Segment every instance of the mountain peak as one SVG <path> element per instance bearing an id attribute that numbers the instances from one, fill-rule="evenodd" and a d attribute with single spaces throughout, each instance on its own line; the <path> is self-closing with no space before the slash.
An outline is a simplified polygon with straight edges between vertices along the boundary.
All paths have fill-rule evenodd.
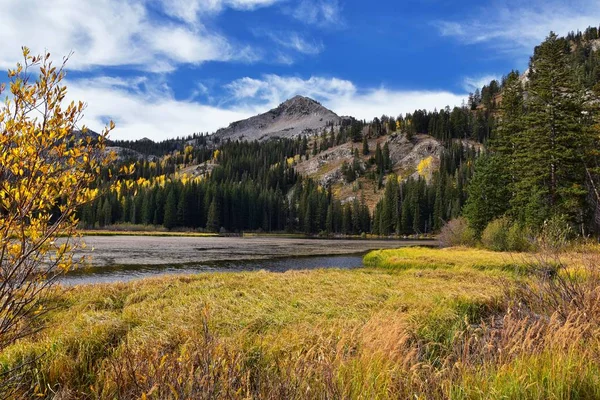
<path id="1" fill-rule="evenodd" d="M 293 138 L 301 135 L 321 132 L 328 124 L 337 123 L 341 120 L 339 116 L 316 101 L 308 97 L 297 95 L 282 103 L 277 107 L 265 113 L 240 121 L 230 124 L 228 128 L 221 129 L 214 134 L 222 139 L 243 140 L 263 140 L 275 137 Z"/>
<path id="2" fill-rule="evenodd" d="M 313 103 L 320 104 L 315 100 L 311 98 L 304 96 L 300 95 L 296 95 L 282 103 L 283 104 L 291 104 L 299 102 Z"/>

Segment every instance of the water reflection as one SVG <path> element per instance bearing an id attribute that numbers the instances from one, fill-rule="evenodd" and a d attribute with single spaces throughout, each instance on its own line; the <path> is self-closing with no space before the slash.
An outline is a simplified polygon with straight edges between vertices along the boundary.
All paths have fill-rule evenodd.
<path id="1" fill-rule="evenodd" d="M 275 272 L 284 272 L 290 270 L 301 270 L 323 268 L 335 268 L 348 269 L 362 266 L 362 253 L 353 255 L 280 258 L 260 260 L 247 260 L 233 261 L 179 265 L 136 265 L 93 267 L 84 268 L 72 271 L 61 279 L 61 284 L 70 285 L 122 282 L 169 274 L 189 274 L 219 272 L 235 272 L 265 270 Z"/>

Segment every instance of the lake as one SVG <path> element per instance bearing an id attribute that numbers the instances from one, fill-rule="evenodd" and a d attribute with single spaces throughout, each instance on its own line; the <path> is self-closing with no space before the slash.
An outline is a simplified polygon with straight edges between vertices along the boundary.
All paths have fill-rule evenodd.
<path id="1" fill-rule="evenodd" d="M 61 279 L 61 283 L 67 285 L 118 282 L 168 274 L 179 274 L 265 270 L 279 272 L 290 270 L 324 268 L 354 268 L 362 266 L 362 256 L 370 250 L 420 245 L 425 246 L 435 245 L 435 241 L 393 240 L 304 239 L 271 237 L 153 237 L 131 236 L 92 236 L 83 238 L 88 248 L 77 252 L 77 256 L 85 256 L 90 258 L 89 266 L 72 271 Z"/>

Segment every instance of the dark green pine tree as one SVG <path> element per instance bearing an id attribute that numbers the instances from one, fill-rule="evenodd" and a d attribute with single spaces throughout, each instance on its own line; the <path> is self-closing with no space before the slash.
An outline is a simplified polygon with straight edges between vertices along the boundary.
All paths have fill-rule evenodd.
<path id="1" fill-rule="evenodd" d="M 97 221 L 100 227 L 104 227 L 105 221 L 105 216 L 104 212 L 105 210 L 103 206 L 103 202 L 102 198 L 100 198 L 97 203 L 96 208 L 96 215 Z"/>
<path id="2" fill-rule="evenodd" d="M 380 144 L 378 142 L 376 146 L 375 157 L 375 161 L 377 168 L 377 173 L 380 174 L 384 170 L 383 165 L 383 155 Z"/>
<path id="3" fill-rule="evenodd" d="M 482 155 L 477 160 L 475 164 L 475 172 L 467 189 L 467 200 L 463 208 L 463 214 L 468 221 L 471 227 L 479 234 L 483 231 L 489 222 L 505 214 L 508 209 L 510 194 L 507 184 L 509 179 L 507 172 L 507 166 L 504 161 L 504 157 L 499 155 Z"/>
<path id="4" fill-rule="evenodd" d="M 352 220 L 351 209 L 348 203 L 342 206 L 342 213 L 341 230 L 344 235 L 347 235 L 351 233 Z"/>
<path id="5" fill-rule="evenodd" d="M 421 224 L 421 208 L 419 203 L 418 201 L 414 203 L 413 212 L 413 225 L 412 229 L 414 233 L 418 234 L 422 233 Z"/>
<path id="6" fill-rule="evenodd" d="M 208 210 L 207 218 L 207 222 L 206 229 L 210 232 L 219 232 L 220 226 L 220 222 L 218 205 L 215 197 L 213 197 Z"/>
<path id="7" fill-rule="evenodd" d="M 106 199 L 103 206 L 103 214 L 104 218 L 103 225 L 106 226 L 110 225 L 112 222 L 112 208 L 110 203 L 108 199 Z"/>
<path id="8" fill-rule="evenodd" d="M 499 113 L 499 122 L 495 132 L 495 136 L 491 141 L 491 149 L 501 164 L 507 180 L 502 184 L 507 186 L 510 192 L 510 202 L 514 201 L 517 190 L 516 184 L 520 171 L 516 170 L 518 165 L 517 160 L 529 156 L 525 153 L 530 149 L 524 144 L 525 116 L 524 93 L 520 77 L 517 71 L 512 71 L 507 77 L 504 84 L 503 97 Z M 524 204 L 520 204 L 524 198 L 521 196 L 515 205 L 515 209 L 520 209 Z"/>
<path id="9" fill-rule="evenodd" d="M 390 171 L 392 168 L 392 161 L 391 163 L 389 144 L 386 142 L 383 148 L 383 170 L 386 171 Z"/>
<path id="10" fill-rule="evenodd" d="M 583 91 L 576 79 L 576 74 L 570 64 L 568 43 L 552 32 L 548 37 L 536 50 L 530 64 L 528 91 L 528 114 L 526 119 L 527 125 L 522 142 L 523 154 L 516 158 L 516 171 L 519 178 L 515 185 L 513 207 L 536 210 L 536 216 L 520 214 L 521 218 L 534 225 L 542 224 L 540 217 L 561 214 L 568 215 L 573 222 L 582 222 L 581 211 L 584 207 L 586 193 L 585 186 L 585 172 L 582 156 L 587 150 L 591 142 L 585 133 L 582 122 L 583 100 Z M 542 199 L 542 203 L 534 206 L 528 205 L 534 199 Z M 538 206 L 543 206 L 543 212 L 539 212 Z"/>
<path id="11" fill-rule="evenodd" d="M 363 146 L 362 151 L 363 155 L 368 155 L 370 152 L 368 141 L 368 139 L 366 135 L 363 138 Z"/>
<path id="12" fill-rule="evenodd" d="M 360 234 L 362 229 L 361 218 L 361 213 L 359 199 L 355 198 L 352 203 L 352 229 L 354 234 Z"/>
<path id="13" fill-rule="evenodd" d="M 326 221 L 326 232 L 329 234 L 334 232 L 334 214 L 333 205 L 331 202 L 328 206 L 327 210 Z"/>
<path id="14" fill-rule="evenodd" d="M 155 207 L 153 211 L 154 214 L 153 219 L 153 225 L 162 225 L 164 220 L 164 216 L 165 212 L 164 211 L 166 199 L 165 198 L 165 189 L 158 187 L 156 188 L 155 203 Z"/>
<path id="15" fill-rule="evenodd" d="M 396 174 L 393 174 L 388 177 L 383 198 L 383 204 L 380 216 L 379 229 L 382 235 L 388 235 L 396 231 L 396 223 L 398 219 L 398 202 L 399 198 L 398 193 L 398 183 Z"/>
<path id="16" fill-rule="evenodd" d="M 380 223 L 381 217 L 381 211 L 383 203 L 382 202 L 378 202 L 375 208 L 373 215 L 372 233 L 376 235 L 381 235 Z"/>
<path id="17" fill-rule="evenodd" d="M 167 229 L 171 229 L 177 227 L 177 198 L 176 193 L 174 188 L 170 188 L 167 197 L 165 205 L 165 209 L 164 213 L 163 224 Z"/>
<path id="18" fill-rule="evenodd" d="M 433 220 L 432 222 L 434 231 L 439 231 L 444 224 L 444 206 L 443 199 L 442 188 L 441 184 L 438 184 L 436 189 L 435 196 L 433 214 Z"/>
<path id="19" fill-rule="evenodd" d="M 122 219 L 123 222 L 130 222 L 132 203 L 133 205 L 132 197 L 129 195 L 125 195 L 125 199 L 124 203 Z"/>
<path id="20" fill-rule="evenodd" d="M 401 210 L 401 232 L 404 234 L 410 234 L 412 231 L 412 219 L 410 203 L 409 199 L 406 197 L 402 203 Z"/>
<path id="21" fill-rule="evenodd" d="M 142 203 L 142 224 L 147 225 L 152 224 L 154 215 L 153 198 L 154 200 L 153 192 L 148 191 L 144 196 Z"/>
<path id="22" fill-rule="evenodd" d="M 83 207 L 81 213 L 81 219 L 83 222 L 85 227 L 88 228 L 93 228 L 94 226 L 95 221 L 93 205 L 92 203 L 89 203 L 84 206 Z"/>
<path id="23" fill-rule="evenodd" d="M 188 200 L 190 196 L 190 186 L 186 185 L 180 190 L 180 194 L 178 199 L 177 208 L 177 226 L 184 226 L 188 227 L 191 226 L 190 221 L 190 211 L 189 204 Z"/>

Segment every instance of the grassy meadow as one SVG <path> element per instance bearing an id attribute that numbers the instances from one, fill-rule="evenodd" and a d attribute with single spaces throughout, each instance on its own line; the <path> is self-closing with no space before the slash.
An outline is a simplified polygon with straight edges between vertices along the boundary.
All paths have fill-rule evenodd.
<path id="1" fill-rule="evenodd" d="M 17 343 L 0 354 L 0 368 L 7 371 L 27 361 L 26 367 L 7 374 L 16 382 L 14 398 L 107 399 L 261 398 L 384 399 L 406 398 L 557 399 L 600 398 L 600 309 L 595 282 L 563 279 L 564 273 L 550 279 L 535 278 L 537 256 L 468 249 L 443 249 L 410 248 L 372 252 L 366 256 L 364 269 L 202 274 L 141 280 L 123 284 L 80 286 L 71 289 L 59 288 L 47 299 L 46 329 L 35 336 Z"/>

